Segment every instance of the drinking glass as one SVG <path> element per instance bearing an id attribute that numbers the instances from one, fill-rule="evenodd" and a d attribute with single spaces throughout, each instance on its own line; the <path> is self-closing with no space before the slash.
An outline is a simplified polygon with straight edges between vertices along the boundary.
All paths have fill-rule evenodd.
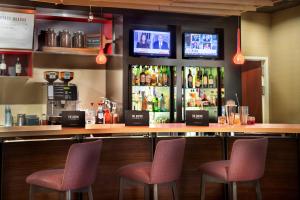
<path id="1" fill-rule="evenodd" d="M 227 105 L 225 106 L 226 118 L 227 122 L 229 125 L 233 125 L 234 123 L 234 119 L 236 111 L 236 105 Z"/>
<path id="2" fill-rule="evenodd" d="M 248 106 L 240 106 L 238 109 L 239 111 L 241 123 L 243 125 L 247 125 L 249 112 L 248 110 Z"/>

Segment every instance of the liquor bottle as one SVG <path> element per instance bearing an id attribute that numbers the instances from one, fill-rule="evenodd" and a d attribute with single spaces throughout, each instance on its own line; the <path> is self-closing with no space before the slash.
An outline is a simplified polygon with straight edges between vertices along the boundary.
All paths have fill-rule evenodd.
<path id="1" fill-rule="evenodd" d="M 222 67 L 221 72 L 221 79 L 220 77 L 221 81 L 220 79 L 221 83 L 221 88 L 224 88 L 224 70 Z"/>
<path id="2" fill-rule="evenodd" d="M 135 85 L 140 85 L 140 74 L 141 70 L 140 72 L 140 67 L 137 67 L 135 77 Z"/>
<path id="3" fill-rule="evenodd" d="M 16 76 L 21 76 L 22 72 L 22 68 L 19 57 L 17 57 L 17 61 L 15 65 Z"/>
<path id="4" fill-rule="evenodd" d="M 207 70 L 204 70 L 203 81 L 203 87 L 206 88 L 208 87 L 208 77 Z"/>
<path id="5" fill-rule="evenodd" d="M 150 87 L 149 86 L 147 97 L 147 102 L 148 100 L 147 104 L 148 102 L 147 109 L 149 111 L 153 111 L 153 103 L 152 102 L 153 98 L 152 93 L 153 95 L 152 89 L 155 89 Z"/>
<path id="6" fill-rule="evenodd" d="M 165 69 L 169 67 L 164 67 L 162 71 L 163 75 L 163 86 L 168 86 L 168 78 L 167 69 Z"/>
<path id="7" fill-rule="evenodd" d="M 165 104 L 165 99 L 163 95 L 163 93 L 162 93 L 159 100 L 159 104 L 160 106 L 159 107 L 161 112 L 166 111 Z"/>
<path id="8" fill-rule="evenodd" d="M 196 88 L 200 88 L 202 83 L 202 72 L 200 68 L 198 68 L 197 73 L 195 85 Z"/>
<path id="9" fill-rule="evenodd" d="M 137 107 L 136 110 L 141 111 L 142 109 L 142 95 L 140 90 L 138 93 Z"/>
<path id="10" fill-rule="evenodd" d="M 155 89 L 153 92 L 153 100 L 152 98 L 153 110 L 154 112 L 158 112 L 159 111 L 158 102 L 158 98 L 156 96 Z"/>
<path id="11" fill-rule="evenodd" d="M 137 71 L 137 67 L 134 65 L 132 69 L 132 84 L 133 86 L 136 85 L 136 77 L 137 79 L 136 75 Z"/>
<path id="12" fill-rule="evenodd" d="M 159 67 L 158 68 L 158 84 L 156 85 L 160 86 L 163 86 L 163 77 L 162 70 L 162 66 L 161 66 Z"/>
<path id="13" fill-rule="evenodd" d="M 168 81 L 167 82 L 167 86 L 170 86 L 171 84 L 171 73 L 170 68 L 168 65 L 167 70 L 166 72 Z M 175 83 L 174 85 L 176 85 L 176 81 Z M 176 80 L 176 76 L 175 79 Z"/>
<path id="14" fill-rule="evenodd" d="M 151 85 L 151 72 L 150 67 L 146 66 L 146 72 L 145 70 L 146 78 L 146 85 L 149 86 Z"/>
<path id="15" fill-rule="evenodd" d="M 103 108 L 103 104 L 102 103 L 98 103 L 98 109 L 96 119 L 96 123 L 99 124 L 103 124 L 104 122 L 104 117 Z"/>
<path id="16" fill-rule="evenodd" d="M 146 76 L 144 68 L 142 66 L 142 72 L 140 74 L 140 84 L 141 86 L 145 86 L 146 84 Z"/>
<path id="17" fill-rule="evenodd" d="M 148 101 L 147 103 L 147 98 L 144 91 L 143 93 L 142 91 L 142 111 L 146 111 L 147 109 L 147 105 Z"/>
<path id="18" fill-rule="evenodd" d="M 212 69 L 210 69 L 210 72 L 208 78 L 209 76 L 208 81 L 209 88 L 213 88 L 214 86 L 214 78 L 212 74 Z"/>
<path id="19" fill-rule="evenodd" d="M 157 66 L 152 66 L 151 67 L 152 70 L 150 71 L 152 71 L 151 76 L 151 84 L 152 86 L 156 86 L 157 84 L 157 76 L 156 69 L 157 71 Z M 154 69 L 152 68 L 154 67 Z"/>
<path id="20" fill-rule="evenodd" d="M 5 61 L 5 57 L 3 53 L 2 55 L 2 59 L 0 65 L 0 76 L 6 76 L 7 72 L 7 67 Z"/>
<path id="21" fill-rule="evenodd" d="M 193 88 L 193 78 L 192 74 L 191 69 L 189 69 L 188 80 L 188 88 Z"/>

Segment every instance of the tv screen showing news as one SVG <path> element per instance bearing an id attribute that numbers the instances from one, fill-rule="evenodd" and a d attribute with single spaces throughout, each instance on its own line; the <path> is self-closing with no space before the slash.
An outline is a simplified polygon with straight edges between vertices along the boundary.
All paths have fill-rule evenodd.
<path id="1" fill-rule="evenodd" d="M 133 54 L 139 56 L 143 56 L 164 57 L 169 57 L 170 55 L 170 48 L 171 50 L 170 44 L 171 46 L 170 41 L 171 33 L 169 32 L 164 31 L 164 32 L 160 31 L 140 30 L 133 30 Z"/>
<path id="2" fill-rule="evenodd" d="M 219 56 L 218 47 L 218 34 L 214 34 L 194 33 L 184 33 L 184 57 L 201 57 L 212 58 L 217 57 Z"/>

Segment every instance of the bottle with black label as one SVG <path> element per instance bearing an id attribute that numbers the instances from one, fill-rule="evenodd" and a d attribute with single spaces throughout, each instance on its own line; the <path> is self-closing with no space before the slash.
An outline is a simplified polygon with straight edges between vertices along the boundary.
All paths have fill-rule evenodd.
<path id="1" fill-rule="evenodd" d="M 22 68 L 19 57 L 17 57 L 17 61 L 15 65 L 16 76 L 21 76 L 22 74 Z"/>
<path id="2" fill-rule="evenodd" d="M 210 69 L 210 72 L 208 78 L 209 76 L 208 81 L 209 88 L 213 88 L 214 86 L 214 78 L 212 73 L 212 69 Z"/>
<path id="3" fill-rule="evenodd" d="M 7 74 L 7 67 L 5 61 L 5 57 L 3 53 L 2 55 L 2 59 L 0 65 L 0 76 L 6 76 Z"/>
<path id="4" fill-rule="evenodd" d="M 195 85 L 196 88 L 200 88 L 202 84 L 202 70 L 199 68 L 198 67 L 197 73 Z"/>
<path id="5" fill-rule="evenodd" d="M 188 88 L 193 88 L 193 78 L 192 74 L 191 69 L 189 69 L 188 80 Z"/>

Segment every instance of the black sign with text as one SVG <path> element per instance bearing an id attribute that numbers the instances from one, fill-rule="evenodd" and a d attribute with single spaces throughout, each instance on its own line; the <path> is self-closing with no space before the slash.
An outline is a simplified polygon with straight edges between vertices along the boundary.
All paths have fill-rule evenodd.
<path id="1" fill-rule="evenodd" d="M 125 113 L 125 125 L 128 126 L 149 126 L 149 112 L 147 111 L 136 111 L 126 110 Z"/>
<path id="2" fill-rule="evenodd" d="M 209 126 L 209 112 L 204 110 L 199 110 L 197 111 L 186 111 L 186 125 L 197 126 Z"/>
<path id="3" fill-rule="evenodd" d="M 85 111 L 63 111 L 62 114 L 62 127 L 85 127 Z"/>

